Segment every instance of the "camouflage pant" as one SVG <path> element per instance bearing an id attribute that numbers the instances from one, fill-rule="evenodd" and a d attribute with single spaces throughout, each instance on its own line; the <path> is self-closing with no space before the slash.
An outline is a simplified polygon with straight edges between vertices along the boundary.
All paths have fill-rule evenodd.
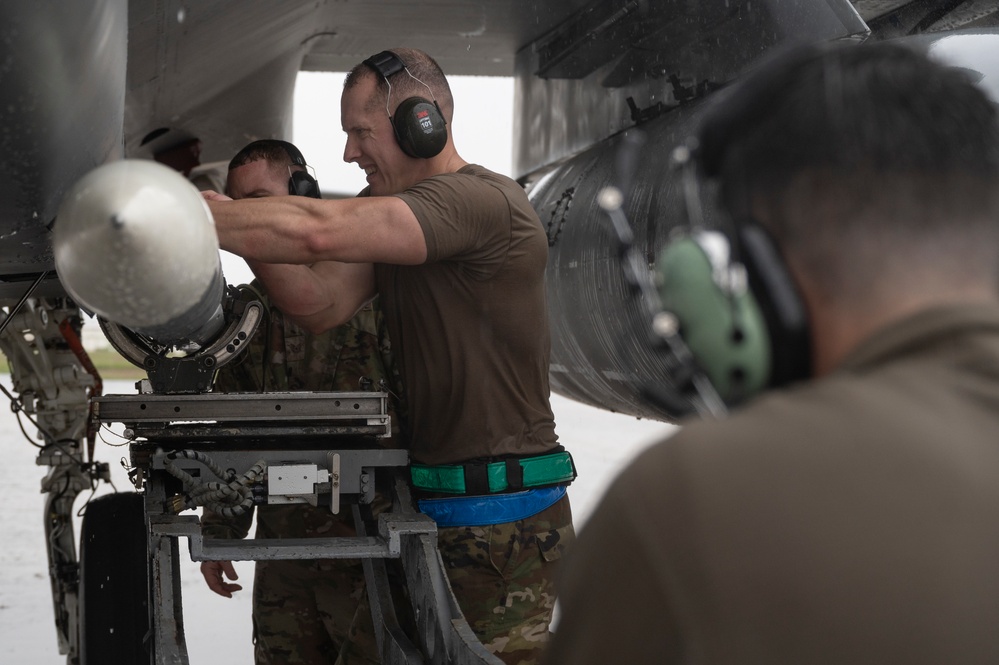
<path id="1" fill-rule="evenodd" d="M 320 560 L 316 561 L 265 561 L 257 563 L 254 585 L 253 625 L 255 662 L 260 665 L 303 663 L 377 663 L 376 648 L 368 617 L 365 631 L 356 620 L 364 616 L 357 611 L 363 606 L 367 611 L 367 604 L 361 602 L 365 589 L 363 574 L 360 562 L 355 560 Z"/>
<path id="2" fill-rule="evenodd" d="M 363 568 L 359 560 L 336 560 L 284 561 L 261 561 L 256 564 L 253 597 L 253 623 L 255 662 L 260 665 L 304 663 L 370 664 L 379 662 L 366 596 Z M 300 506 L 266 506 L 258 512 L 257 536 L 265 538 L 290 537 L 352 537 L 356 534 L 350 509 L 332 517 L 327 510 Z M 391 504 L 379 494 L 373 508 L 378 513 Z"/>
<path id="3" fill-rule="evenodd" d="M 574 540 L 569 499 L 565 496 L 556 504 L 525 520 L 483 527 L 450 527 L 438 529 L 438 544 L 450 583 L 469 625 L 486 647 L 508 665 L 534 665 L 547 642 L 555 599 L 554 577 L 561 554 Z M 360 561 L 348 560 L 258 562 L 254 591 L 254 629 L 256 665 L 283 663 L 335 663 L 341 665 L 378 663 L 377 651 Z"/>
<path id="4" fill-rule="evenodd" d="M 451 527 L 439 529 L 438 543 L 449 579 L 460 606 L 470 626 L 488 650 L 509 665 L 531 665 L 537 662 L 549 637 L 549 628 L 555 601 L 554 576 L 564 550 L 575 540 L 568 497 L 564 497 L 549 508 L 525 520 L 485 527 Z"/>

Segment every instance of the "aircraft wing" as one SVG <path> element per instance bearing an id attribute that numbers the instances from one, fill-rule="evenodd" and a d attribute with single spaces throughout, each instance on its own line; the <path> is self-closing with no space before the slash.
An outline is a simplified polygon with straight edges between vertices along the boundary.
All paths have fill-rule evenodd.
<path id="1" fill-rule="evenodd" d="M 681 0 L 291 0 L 203 0 L 184 4 L 155 0 L 89 0 L 85 2 L 0 0 L 0 304 L 16 303 L 35 279 L 47 273 L 34 295 L 59 294 L 50 239 L 59 204 L 70 187 L 95 166 L 124 157 L 195 158 L 202 163 L 224 162 L 251 139 L 289 136 L 294 84 L 299 70 L 345 70 L 375 52 L 396 45 L 415 45 L 433 54 L 449 74 L 516 76 L 514 170 L 525 183 L 633 126 L 641 125 L 699 98 L 735 77 L 745 66 L 779 41 L 873 35 L 877 37 L 996 25 L 999 0 L 971 0 L 928 3 L 922 0 L 815 0 L 732 0 L 722 3 Z M 559 228 L 548 228 L 554 250 L 564 223 L 588 229 L 593 193 L 575 190 L 573 194 L 555 193 L 550 210 L 538 210 Z M 605 237 L 590 232 L 582 242 L 583 255 L 598 249 Z M 647 237 L 649 255 L 669 228 L 661 224 Z M 556 331 L 577 330 L 571 311 L 559 319 Z M 609 286 L 603 276 L 600 284 L 579 286 L 591 290 Z M 113 251 L 93 261 L 116 261 Z"/>
<path id="2" fill-rule="evenodd" d="M 49 234 L 62 196 L 81 176 L 102 163 L 124 157 L 151 157 L 199 140 L 201 163 L 226 160 L 251 139 L 290 135 L 292 95 L 299 70 L 345 70 L 374 53 L 395 45 L 417 45 L 435 55 L 449 74 L 512 76 L 516 52 L 587 5 L 586 0 L 554 0 L 541 3 L 522 0 L 334 1 L 207 0 L 183 4 L 144 0 L 91 0 L 84 3 L 43 0 L 30 3 L 4 0 L 0 2 L 0 209 L 0 300 L 16 299 L 41 272 L 54 270 Z M 60 291 L 53 275 L 35 295 Z"/>

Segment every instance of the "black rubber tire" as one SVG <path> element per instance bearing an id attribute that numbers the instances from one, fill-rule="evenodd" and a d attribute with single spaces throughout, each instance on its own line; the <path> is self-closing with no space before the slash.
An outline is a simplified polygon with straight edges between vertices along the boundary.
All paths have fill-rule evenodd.
<path id="1" fill-rule="evenodd" d="M 81 528 L 80 629 L 82 665 L 148 665 L 151 657 L 143 642 L 149 631 L 148 590 L 149 570 L 143 496 L 136 493 L 118 493 L 98 497 L 87 505 Z"/>

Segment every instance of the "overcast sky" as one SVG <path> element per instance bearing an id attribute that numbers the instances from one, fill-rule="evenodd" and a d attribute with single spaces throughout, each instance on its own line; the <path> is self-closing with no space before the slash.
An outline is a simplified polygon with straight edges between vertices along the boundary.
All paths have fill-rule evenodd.
<path id="1" fill-rule="evenodd" d="M 355 164 L 343 163 L 344 135 L 340 125 L 339 103 L 344 73 L 300 72 L 295 93 L 294 124 L 292 140 L 301 150 L 307 161 L 314 169 L 322 190 L 355 194 L 366 186 L 363 171 Z M 513 78 L 479 77 L 449 77 L 455 101 L 455 119 L 451 126 L 458 153 L 467 161 L 478 164 L 505 175 L 512 173 Z M 223 251 L 223 269 L 228 282 L 236 284 L 249 281 L 253 276 L 242 260 Z"/>

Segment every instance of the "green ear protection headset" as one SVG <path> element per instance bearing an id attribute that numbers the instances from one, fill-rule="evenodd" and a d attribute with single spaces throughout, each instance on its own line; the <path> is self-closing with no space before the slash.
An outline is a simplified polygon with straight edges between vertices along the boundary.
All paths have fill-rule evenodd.
<path id="1" fill-rule="evenodd" d="M 721 397 L 731 405 L 762 391 L 808 377 L 811 372 L 810 347 L 807 312 L 796 286 L 769 234 L 751 217 L 728 209 L 731 225 L 727 232 L 704 229 L 701 214 L 700 177 L 718 178 L 732 145 L 766 116 L 776 95 L 797 73 L 802 66 L 821 53 L 821 47 L 802 47 L 765 67 L 744 82 L 735 85 L 708 109 L 693 140 L 674 151 L 674 162 L 682 168 L 683 191 L 691 232 L 667 245 L 658 259 L 659 293 L 665 310 L 676 316 L 684 342 Z"/>
<path id="2" fill-rule="evenodd" d="M 771 354 L 765 322 L 756 300 L 748 289 L 746 270 L 742 264 L 732 262 L 729 241 L 721 232 L 698 230 L 672 242 L 661 254 L 658 261 L 659 291 L 663 307 L 677 318 L 682 338 L 720 396 L 730 404 L 759 391 L 768 384 Z"/>

